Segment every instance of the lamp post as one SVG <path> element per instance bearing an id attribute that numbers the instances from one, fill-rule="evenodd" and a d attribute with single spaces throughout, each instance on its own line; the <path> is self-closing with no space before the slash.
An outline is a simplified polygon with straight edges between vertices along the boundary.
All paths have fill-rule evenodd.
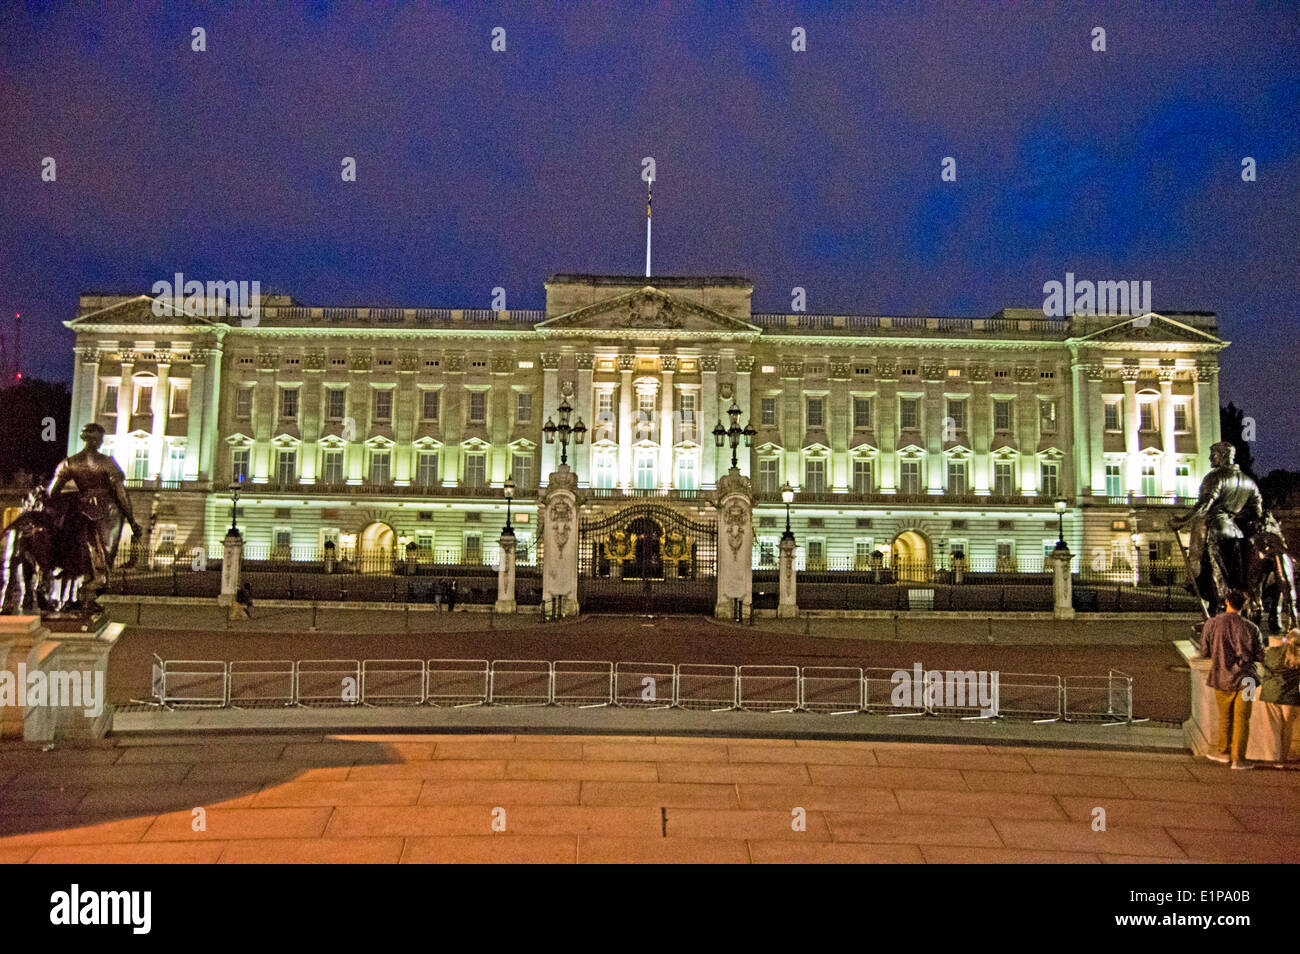
<path id="1" fill-rule="evenodd" d="M 1067 506 L 1067 501 L 1063 498 L 1057 498 L 1054 505 L 1058 515 L 1058 540 L 1055 546 L 1055 551 L 1063 551 L 1068 549 L 1068 546 L 1064 540 L 1063 535 L 1063 516 Z"/>
<path id="2" fill-rule="evenodd" d="M 738 459 L 737 450 L 743 437 L 745 441 L 745 446 L 750 446 L 757 431 L 748 423 L 742 428 L 739 424 L 741 410 L 734 400 L 727 412 L 730 419 L 729 427 L 724 428 L 720 419 L 712 432 L 715 439 L 716 446 L 721 449 L 729 439 L 731 450 L 731 467 L 734 471 L 738 466 Z"/>
<path id="3" fill-rule="evenodd" d="M 238 533 L 237 522 L 237 506 L 242 485 L 242 475 L 241 478 L 230 485 L 232 500 L 232 507 L 231 509 L 232 521 L 229 533 Z"/>
<path id="4" fill-rule="evenodd" d="M 503 531 L 503 535 L 514 536 L 514 532 L 511 521 L 511 505 L 516 486 L 511 475 L 506 480 L 504 486 L 504 493 L 507 504 L 507 510 L 506 523 Z"/>
<path id="5" fill-rule="evenodd" d="M 790 515 L 790 510 L 794 497 L 794 490 L 788 480 L 781 489 L 781 494 L 786 510 L 786 516 L 785 529 L 781 540 L 794 541 L 794 536 L 791 528 Z"/>
<path id="6" fill-rule="evenodd" d="M 545 443 L 553 444 L 558 434 L 561 447 L 561 466 L 567 467 L 567 449 L 571 436 L 575 446 L 581 445 L 584 441 L 587 430 L 580 417 L 574 425 L 570 427 L 569 420 L 572 410 L 565 396 L 556 411 L 561 421 L 557 426 L 549 416 L 542 429 Z"/>

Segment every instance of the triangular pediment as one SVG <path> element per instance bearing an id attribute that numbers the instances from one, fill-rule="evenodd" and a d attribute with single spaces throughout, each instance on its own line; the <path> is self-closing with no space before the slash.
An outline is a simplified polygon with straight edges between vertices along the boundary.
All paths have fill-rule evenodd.
<path id="1" fill-rule="evenodd" d="M 534 328 L 544 332 L 565 332 L 604 333 L 616 336 L 653 336 L 657 334 L 737 334 L 756 335 L 762 331 L 759 327 L 647 285 L 641 289 L 592 304 L 538 323 Z"/>
<path id="2" fill-rule="evenodd" d="M 200 316 L 187 314 L 181 309 L 174 307 L 170 300 L 143 294 L 86 314 L 64 324 L 75 331 L 99 327 L 119 326 L 136 327 L 182 327 L 207 328 L 215 327 L 220 323 Z"/>
<path id="3" fill-rule="evenodd" d="M 1122 342 L 1147 340 L 1152 341 L 1184 341 L 1198 343 L 1224 344 L 1215 336 L 1171 318 L 1152 312 L 1139 316 L 1117 317 L 1113 324 L 1081 337 L 1077 340 L 1097 342 L 1112 341 Z"/>

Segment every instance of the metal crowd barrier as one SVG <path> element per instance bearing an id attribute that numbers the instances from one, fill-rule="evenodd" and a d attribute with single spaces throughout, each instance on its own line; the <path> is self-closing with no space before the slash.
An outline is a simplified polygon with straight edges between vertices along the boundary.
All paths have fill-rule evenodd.
<path id="1" fill-rule="evenodd" d="M 373 660 L 162 660 L 155 655 L 153 682 L 154 703 L 170 708 L 378 706 L 550 706 L 769 712 L 854 713 L 1049 722 L 1059 720 L 1117 725 L 1133 722 L 1133 677 L 1113 669 L 1105 676 L 1059 676 L 1047 674 L 999 673 L 996 714 L 983 711 L 979 694 L 980 680 L 989 674 L 977 671 L 938 671 L 943 678 L 936 691 L 927 692 L 924 672 L 918 685 L 916 670 L 827 666 L 683 664 L 584 660 L 379 659 Z"/>

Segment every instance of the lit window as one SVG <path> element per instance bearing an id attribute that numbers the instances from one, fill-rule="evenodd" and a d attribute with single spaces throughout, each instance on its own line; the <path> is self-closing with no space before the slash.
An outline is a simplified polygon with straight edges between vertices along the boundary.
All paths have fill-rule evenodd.
<path id="1" fill-rule="evenodd" d="M 947 493 L 956 496 L 963 496 L 968 493 L 967 466 L 966 461 L 952 460 L 948 462 L 947 473 Z"/>
<path id="2" fill-rule="evenodd" d="M 1120 497 L 1124 496 L 1121 467 L 1118 463 L 1105 464 L 1105 472 L 1106 494 L 1109 497 Z"/>
<path id="3" fill-rule="evenodd" d="M 247 482 L 250 477 L 250 448 L 242 447 L 232 450 L 232 464 L 231 479 L 233 483 Z"/>
<path id="4" fill-rule="evenodd" d="M 853 492 L 859 494 L 868 494 L 872 492 L 873 482 L 872 461 L 868 459 L 855 459 L 852 466 L 853 482 Z"/>
<path id="5" fill-rule="evenodd" d="M 320 482 L 328 486 L 337 486 L 344 484 L 343 467 L 343 461 L 344 455 L 342 449 L 330 449 L 323 452 Z"/>
<path id="6" fill-rule="evenodd" d="M 386 449 L 380 450 L 376 449 L 371 452 L 368 483 L 373 486 L 385 486 L 389 484 L 391 479 L 391 452 Z"/>
<path id="7" fill-rule="evenodd" d="M 900 473 L 899 494 L 915 496 L 921 493 L 920 461 L 915 460 L 905 460 L 900 462 Z"/>
<path id="8" fill-rule="evenodd" d="M 1141 478 L 1141 494 L 1144 496 L 1153 497 L 1159 495 L 1159 489 L 1156 466 L 1152 463 L 1145 463 L 1142 465 Z"/>
<path id="9" fill-rule="evenodd" d="M 277 483 L 281 485 L 290 485 L 296 483 L 296 450 L 291 449 L 278 451 L 276 477 Z"/>
<path id="10" fill-rule="evenodd" d="M 426 451 L 418 452 L 416 474 L 416 482 L 419 487 L 432 487 L 437 485 L 439 472 L 439 455 L 437 451 Z"/>
<path id="11" fill-rule="evenodd" d="M 1155 407 L 1154 402 L 1144 401 L 1139 404 L 1139 429 L 1143 432 L 1153 432 L 1157 430 Z"/>
<path id="12" fill-rule="evenodd" d="M 809 493 L 824 493 L 826 489 L 826 461 L 822 458 L 808 458 L 805 463 L 805 478 L 803 490 Z"/>
<path id="13" fill-rule="evenodd" d="M 1013 463 L 1008 461 L 1000 461 L 994 463 L 994 486 L 993 491 L 995 495 L 1003 497 L 1011 496 L 1014 492 Z"/>
<path id="14" fill-rule="evenodd" d="M 697 474 L 696 459 L 693 454 L 683 454 L 677 458 L 677 471 L 676 488 L 684 490 L 697 490 L 696 472 Z"/>
<path id="15" fill-rule="evenodd" d="M 534 485 L 533 472 L 533 455 L 529 453 L 517 453 L 512 456 L 512 477 L 517 487 L 521 489 L 532 489 Z"/>
<path id="16" fill-rule="evenodd" d="M 775 458 L 763 458 L 758 461 L 757 488 L 759 493 L 773 494 L 778 491 L 779 483 L 779 461 Z"/>
<path id="17" fill-rule="evenodd" d="M 1054 462 L 1041 462 L 1040 467 L 1040 480 L 1039 493 L 1041 497 L 1055 499 L 1058 495 L 1058 483 L 1059 465 Z"/>
<path id="18" fill-rule="evenodd" d="M 485 467 L 486 455 L 482 453 L 467 453 L 465 457 L 465 486 L 471 488 L 478 488 L 486 485 Z"/>

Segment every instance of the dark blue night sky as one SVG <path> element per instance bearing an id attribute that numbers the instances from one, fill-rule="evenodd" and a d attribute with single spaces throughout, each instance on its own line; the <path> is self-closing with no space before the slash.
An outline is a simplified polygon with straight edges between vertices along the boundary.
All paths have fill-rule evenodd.
<path id="1" fill-rule="evenodd" d="M 27 374 L 70 379 L 72 338 L 62 327 L 82 290 L 142 292 L 177 270 L 195 277 L 258 281 L 307 303 L 489 307 L 492 287 L 504 286 L 509 308 L 541 308 L 544 279 L 554 271 L 640 273 L 644 264 L 642 156 L 655 156 L 655 273 L 744 275 L 754 281 L 756 311 L 789 311 L 791 287 L 807 288 L 809 312 L 988 315 L 1005 306 L 1041 307 L 1043 282 L 1077 277 L 1151 280 L 1155 310 L 1216 310 L 1232 347 L 1224 353 L 1220 393 L 1256 419 L 1258 468 L 1299 467 L 1297 361 L 1300 349 L 1300 6 L 1174 5 L 908 5 L 688 6 L 289 5 L 251 8 L 5 5 L 0 29 L 0 316 L 23 312 Z M 340 181 L 341 157 L 357 158 L 358 182 Z M 940 182 L 942 157 L 956 157 L 958 181 Z M 57 183 L 40 181 L 42 157 L 56 157 Z M 190 51 L 192 27 L 207 29 L 207 53 Z M 807 53 L 790 50 L 793 27 L 807 30 Z M 1258 181 L 1241 181 L 1242 157 L 1257 160 Z M 489 49 L 494 26 L 506 28 L 506 53 Z M 1107 52 L 1092 52 L 1089 32 L 1105 27 Z"/>

